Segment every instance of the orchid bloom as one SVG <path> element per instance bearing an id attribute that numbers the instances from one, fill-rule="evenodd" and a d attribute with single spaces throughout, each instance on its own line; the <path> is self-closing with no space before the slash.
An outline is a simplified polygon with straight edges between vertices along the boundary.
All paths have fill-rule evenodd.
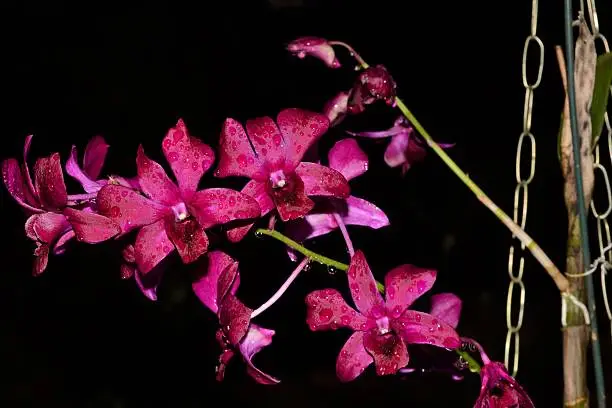
<path id="1" fill-rule="evenodd" d="M 343 347 L 338 357 L 336 365 L 337 376 L 344 382 L 353 380 L 363 372 L 370 364 L 374 363 L 378 375 L 386 375 L 393 374 L 408 364 L 409 359 L 406 344 L 427 344 L 454 350 L 460 346 L 460 338 L 451 326 L 429 314 L 407 309 L 413 302 L 433 286 L 436 276 L 436 271 L 409 265 L 402 265 L 391 270 L 385 277 L 386 301 L 379 293 L 372 273 L 362 252 L 357 250 L 352 258 L 347 274 L 352 298 L 359 312 L 348 306 L 338 291 L 334 289 L 319 290 L 312 292 L 306 297 L 307 313 L 307 322 L 313 331 L 334 329 L 343 327 L 352 329 L 354 332 Z"/>
<path id="2" fill-rule="evenodd" d="M 287 226 L 286 234 L 299 242 L 329 233 L 339 227 L 339 221 L 347 225 L 358 225 L 377 229 L 389 225 L 389 221 L 385 213 L 375 205 L 363 199 L 351 195 L 345 199 L 329 198 L 323 198 L 310 214 L 301 219 L 290 222 Z M 354 139 L 344 139 L 337 142 L 330 150 L 328 156 L 330 168 L 338 171 L 349 181 L 367 171 L 368 167 L 368 157 Z M 294 259 L 292 250 L 289 255 Z"/>
<path id="3" fill-rule="evenodd" d="M 23 154 L 23 162 L 21 166 L 17 159 L 11 158 L 2 161 L 2 172 L 3 180 L 10 194 L 25 210 L 29 217 L 25 223 L 25 234 L 36 243 L 35 258 L 33 269 L 33 275 L 39 275 L 46 269 L 50 248 L 56 254 L 64 253 L 67 242 L 76 237 L 78 241 L 89 243 L 98 243 L 116 236 L 120 231 L 119 226 L 109 219 L 93 212 L 92 208 L 86 207 L 80 210 L 68 206 L 78 204 L 77 196 L 68 195 L 64 180 L 59 152 L 46 157 L 37 159 L 34 168 L 34 182 L 32 180 L 27 162 L 27 158 L 32 138 L 32 134 L 26 138 Z"/>
<path id="4" fill-rule="evenodd" d="M 384 159 L 388 166 L 393 167 L 401 166 L 403 175 L 409 170 L 413 164 L 420 162 L 426 157 L 426 147 L 424 142 L 416 136 L 414 130 L 410 125 L 405 117 L 401 116 L 395 120 L 393 127 L 382 131 L 360 132 L 346 132 L 352 135 L 377 139 L 391 137 L 391 141 L 387 147 L 384 155 Z M 439 144 L 440 147 L 445 148 L 451 147 L 455 144 Z"/>
<path id="5" fill-rule="evenodd" d="M 520 385 L 507 371 L 503 363 L 490 361 L 486 356 L 483 356 L 483 365 L 480 372 L 482 385 L 479 397 L 475 403 L 474 408 L 504 408 L 508 407 L 525 408 L 534 408 L 534 405 L 530 398 Z"/>
<path id="6" fill-rule="evenodd" d="M 348 198 L 350 191 L 347 181 L 339 171 L 318 164 L 301 161 L 306 151 L 328 130 L 329 122 L 324 115 L 299 109 L 293 108 L 281 111 L 277 117 L 277 124 L 269 117 L 262 117 L 246 121 L 246 131 L 239 122 L 230 118 L 225 121 L 221 135 L 220 146 L 221 156 L 215 176 L 219 177 L 234 176 L 242 176 L 252 178 L 241 191 L 257 199 L 263 216 L 275 208 L 283 222 L 305 216 L 314 206 L 314 202 L 307 196 L 329 196 L 339 198 Z M 234 242 L 240 241 L 254 224 L 250 223 L 228 230 L 228 238 Z"/>
<path id="7" fill-rule="evenodd" d="M 223 380 L 225 368 L 236 352 L 240 353 L 247 366 L 247 373 L 260 384 L 277 384 L 279 380 L 259 370 L 252 362 L 253 357 L 264 347 L 271 344 L 274 330 L 263 328 L 251 322 L 251 316 L 252 310 L 243 304 L 235 295 L 239 287 L 240 279 L 237 262 L 221 251 L 210 251 L 208 255 L 208 264 L 207 273 L 193 283 L 193 291 L 203 304 L 219 317 L 221 327 L 217 332 L 217 339 L 222 348 L 217 374 L 217 381 Z"/>
<path id="8" fill-rule="evenodd" d="M 210 147 L 198 139 L 190 136 L 183 121 L 179 120 L 176 126 L 169 130 L 162 143 L 163 152 L 177 180 L 178 185 L 171 180 L 161 165 L 146 156 L 142 145 L 138 149 L 136 163 L 139 184 L 145 196 L 130 188 L 121 185 L 111 184 L 104 186 L 98 193 L 98 204 L 100 212 L 114 220 L 121 226 L 122 235 L 139 227 L 135 242 L 135 261 L 139 272 L 146 275 L 176 248 L 184 264 L 193 262 L 206 252 L 208 247 L 208 240 L 205 229 L 232 221 L 258 217 L 260 213 L 259 207 L 254 199 L 245 194 L 226 188 L 213 188 L 196 191 L 201 177 L 211 166 L 214 161 L 214 152 Z M 159 282 L 149 282 L 154 285 Z"/>
<path id="9" fill-rule="evenodd" d="M 349 92 L 340 92 L 333 98 L 326 103 L 323 109 L 323 114 L 329 119 L 330 123 L 330 127 L 336 126 L 343 121 L 346 116 L 348 108 L 347 103 L 348 105 Z"/>
<path id="10" fill-rule="evenodd" d="M 352 114 L 360 113 L 364 111 L 366 106 L 378 100 L 383 100 L 388 106 L 395 106 L 396 87 L 396 83 L 383 65 L 378 65 L 366 69 L 359 75 L 352 89 L 348 104 L 348 112 Z"/>
<path id="11" fill-rule="evenodd" d="M 293 41 L 287 45 L 287 50 L 299 58 L 302 59 L 308 55 L 319 59 L 325 63 L 330 68 L 339 68 L 341 65 L 335 55 L 334 49 L 325 39 L 316 37 L 302 37 Z"/>

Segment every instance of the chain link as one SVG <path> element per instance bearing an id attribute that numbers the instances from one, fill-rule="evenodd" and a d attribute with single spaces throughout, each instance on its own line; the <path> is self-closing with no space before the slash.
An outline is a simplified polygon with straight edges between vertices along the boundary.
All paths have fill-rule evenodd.
<path id="1" fill-rule="evenodd" d="M 536 140 L 531 131 L 534 91 L 540 85 L 544 64 L 544 46 L 537 34 L 538 11 L 539 7 L 538 0 L 532 0 L 532 6 L 530 32 L 525 41 L 522 58 L 522 82 L 525 89 L 525 96 L 523 110 L 523 128 L 519 138 L 516 153 L 515 169 L 516 173 L 516 186 L 514 194 L 514 205 L 513 220 L 524 230 L 526 225 L 528 204 L 528 187 L 535 175 L 536 153 Z M 513 242 L 509 247 L 508 272 L 510 279 L 507 295 L 506 316 L 507 334 L 505 344 L 505 366 L 515 377 L 519 369 L 520 332 L 523 322 L 526 294 L 526 290 L 523 278 L 525 259 L 525 247 L 522 243 L 519 250 L 515 249 L 519 242 L 513 234 Z M 527 74 L 529 57 L 528 59 L 529 46 L 537 46 L 539 54 L 536 79 L 530 82 Z M 530 172 L 524 177 L 521 170 L 523 162 L 528 162 Z M 518 265 L 515 271 L 516 258 L 518 261 Z M 518 295 L 518 306 L 515 299 Z M 516 315 L 516 321 L 512 317 Z"/>

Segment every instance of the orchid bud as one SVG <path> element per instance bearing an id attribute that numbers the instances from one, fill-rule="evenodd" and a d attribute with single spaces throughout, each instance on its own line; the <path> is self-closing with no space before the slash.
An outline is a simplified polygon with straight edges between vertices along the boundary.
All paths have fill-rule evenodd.
<path id="1" fill-rule="evenodd" d="M 288 44 L 287 49 L 291 53 L 301 59 L 305 58 L 308 55 L 312 56 L 321 60 L 330 68 L 340 68 L 340 63 L 336 57 L 333 47 L 325 39 L 317 37 L 301 37 Z"/>
<path id="2" fill-rule="evenodd" d="M 350 98 L 348 102 L 348 112 L 352 114 L 362 113 L 365 109 L 365 105 L 369 105 L 377 100 L 384 100 L 386 104 L 391 106 L 395 104 L 396 88 L 396 83 L 383 65 L 376 65 L 378 66 L 368 68 L 359 75 L 351 92 Z"/>

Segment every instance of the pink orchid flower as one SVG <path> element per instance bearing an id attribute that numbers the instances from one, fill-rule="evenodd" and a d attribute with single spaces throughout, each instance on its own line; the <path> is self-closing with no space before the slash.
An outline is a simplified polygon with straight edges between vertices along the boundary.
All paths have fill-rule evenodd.
<path id="1" fill-rule="evenodd" d="M 373 103 L 378 100 L 383 100 L 388 106 L 395 106 L 396 87 L 396 83 L 383 65 L 378 65 L 366 69 L 359 75 L 351 91 L 348 103 L 348 112 L 352 114 L 357 114 L 363 112 L 366 106 Z"/>
<path id="2" fill-rule="evenodd" d="M 112 184 L 104 186 L 98 193 L 98 204 L 100 212 L 117 222 L 121 227 L 122 235 L 139 227 L 135 242 L 135 261 L 139 272 L 146 275 L 176 248 L 184 264 L 193 262 L 206 252 L 208 247 L 208 240 L 205 229 L 232 221 L 259 217 L 260 211 L 257 201 L 247 195 L 227 188 L 214 188 L 197 191 L 198 184 L 203 175 L 211 166 L 214 161 L 214 152 L 210 147 L 198 139 L 190 136 L 183 121 L 179 120 L 176 126 L 169 130 L 162 143 L 163 152 L 177 180 L 178 186 L 170 179 L 161 165 L 147 157 L 142 146 L 139 147 L 136 161 L 139 184 L 145 196 L 128 187 Z M 154 285 L 159 282 L 150 282 Z"/>
<path id="3" fill-rule="evenodd" d="M 310 214 L 301 219 L 290 222 L 287 226 L 285 233 L 296 241 L 300 242 L 329 233 L 339 227 L 339 221 L 346 225 L 358 225 L 378 229 L 390 224 L 385 213 L 375 205 L 363 199 L 351 195 L 345 199 L 339 199 L 331 197 L 323 198 Z M 328 153 L 329 166 L 333 169 L 338 171 L 349 181 L 367 171 L 368 167 L 368 158 L 366 154 L 354 139 L 344 139 L 335 143 Z M 292 259 L 296 259 L 293 252 L 289 252 Z"/>
<path id="4" fill-rule="evenodd" d="M 247 366 L 247 373 L 257 382 L 263 384 L 278 384 L 279 380 L 259 370 L 252 362 L 253 357 L 264 347 L 270 345 L 275 331 L 261 327 L 251 322 L 251 314 L 253 310 L 244 305 L 235 295 L 239 287 L 240 279 L 237 262 L 221 251 L 210 251 L 208 255 L 208 264 L 207 273 L 192 284 L 194 292 L 204 305 L 219 317 L 221 327 L 217 332 L 216 337 L 222 349 L 217 370 L 217 381 L 223 381 L 225 368 L 236 352 L 240 353 Z"/>
<path id="5" fill-rule="evenodd" d="M 382 131 L 360 132 L 346 132 L 354 136 L 359 136 L 377 139 L 391 137 L 391 141 L 387 147 L 384 155 L 384 159 L 388 166 L 393 167 L 401 166 L 403 175 L 416 163 L 423 161 L 427 153 L 425 143 L 415 135 L 414 129 L 410 125 L 405 117 L 401 116 L 394 122 L 393 127 Z M 454 144 L 439 144 L 440 147 L 447 148 L 454 146 Z"/>
<path id="6" fill-rule="evenodd" d="M 406 344 L 427 344 L 452 349 L 459 347 L 461 343 L 458 335 L 450 325 L 429 314 L 407 309 L 413 302 L 433 286 L 436 276 L 436 271 L 409 265 L 402 265 L 391 270 L 385 277 L 386 301 L 379 293 L 372 273 L 362 252 L 357 250 L 352 258 L 347 274 L 352 298 L 359 312 L 348 306 L 338 291 L 334 289 L 315 290 L 306 297 L 307 311 L 307 322 L 313 331 L 335 329 L 343 327 L 352 329 L 354 332 L 343 347 L 337 359 L 336 370 L 338 378 L 344 382 L 351 381 L 361 374 L 370 364 L 374 363 L 378 375 L 389 375 L 395 373 L 410 362 Z"/>
<path id="7" fill-rule="evenodd" d="M 302 37 L 293 41 L 287 45 L 287 50 L 299 58 L 302 59 L 308 55 L 319 59 L 325 63 L 329 68 L 339 68 L 341 65 L 335 55 L 334 49 L 325 39 L 316 37 Z"/>
<path id="8" fill-rule="evenodd" d="M 36 243 L 35 258 L 33 269 L 33 275 L 38 275 L 46 270 L 50 248 L 56 254 L 64 253 L 66 244 L 75 237 L 79 241 L 89 243 L 98 243 L 114 237 L 120 232 L 119 226 L 109 219 L 93 212 L 91 208 L 85 207 L 81 210 L 67 207 L 77 204 L 79 196 L 68 195 L 63 176 L 62 168 L 59 154 L 55 153 L 47 157 L 37 159 L 34 168 L 34 182 L 32 180 L 27 162 L 27 158 L 32 138 L 32 134 L 26 138 L 23 154 L 23 165 L 17 159 L 11 158 L 2 161 L 2 172 L 3 180 L 10 194 L 25 210 L 29 217 L 25 223 L 25 235 Z"/>
<path id="9" fill-rule="evenodd" d="M 226 120 L 222 131 L 220 143 L 221 155 L 215 177 L 242 176 L 252 178 L 241 191 L 257 199 L 263 216 L 275 208 L 284 222 L 305 216 L 314 206 L 314 202 L 307 196 L 329 196 L 339 198 L 347 198 L 350 192 L 348 182 L 340 172 L 318 164 L 301 161 L 306 151 L 328 130 L 329 122 L 325 115 L 293 108 L 282 111 L 278 114 L 276 124 L 271 117 L 263 117 L 246 121 L 246 132 L 240 123 L 231 118 Z M 228 238 L 234 242 L 241 240 L 253 225 L 253 223 L 236 227 L 228 231 Z"/>
<path id="10" fill-rule="evenodd" d="M 508 407 L 525 408 L 534 408 L 534 405 L 529 396 L 520 385 L 507 371 L 503 363 L 499 362 L 492 362 L 485 356 L 483 360 L 484 365 L 480 372 L 482 385 L 479 397 L 475 403 L 474 408 L 504 408 Z"/>

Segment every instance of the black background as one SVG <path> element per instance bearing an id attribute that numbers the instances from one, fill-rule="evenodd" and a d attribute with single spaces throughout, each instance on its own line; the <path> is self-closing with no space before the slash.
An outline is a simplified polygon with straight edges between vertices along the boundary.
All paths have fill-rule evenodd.
<path id="1" fill-rule="evenodd" d="M 2 125 L 2 157 L 19 157 L 25 135 L 34 134 L 30 160 L 58 151 L 65 161 L 73 143 L 82 151 L 89 138 L 100 133 L 112 147 L 104 171 L 134 176 L 136 147 L 142 142 L 148 154 L 165 165 L 160 145 L 165 132 L 182 116 L 192 134 L 215 146 L 223 119 L 230 117 L 243 121 L 294 106 L 318 111 L 329 98 L 351 86 L 355 75 L 346 52 L 337 51 L 345 68 L 330 71 L 319 60 L 291 58 L 283 46 L 298 36 L 311 35 L 350 42 L 370 64 L 384 63 L 397 81 L 399 94 L 437 141 L 457 143 L 449 154 L 506 211 L 512 214 L 516 142 L 522 129 L 523 91 L 521 76 L 522 47 L 529 32 L 531 2 L 395 2 L 305 1 L 287 2 L 141 2 L 21 3 L 2 2 L 0 18 Z M 313 266 L 258 323 L 276 330 L 275 342 L 256 357 L 257 366 L 283 380 L 279 386 L 259 386 L 246 376 L 238 359 L 230 365 L 225 382 L 216 383 L 214 369 L 219 350 L 215 341 L 216 317 L 200 304 L 191 292 L 189 270 L 175 256 L 154 304 L 143 297 L 133 281 L 119 279 L 120 244 L 113 242 L 95 246 L 76 244 L 64 255 L 51 257 L 47 271 L 37 279 L 30 276 L 33 244 L 23 235 L 24 215 L 2 188 L 2 239 L 0 278 L 0 400 L 5 407 L 79 407 L 202 406 L 215 403 L 263 406 L 382 406 L 393 403 L 421 406 L 472 406 L 481 385 L 476 375 L 457 383 L 442 375 L 413 375 L 406 377 L 377 377 L 371 370 L 352 383 L 341 385 L 335 376 L 335 359 L 349 332 L 310 332 L 305 323 L 304 295 L 315 288 L 347 286 L 342 272 L 330 276 L 323 266 Z M 356 247 L 364 250 L 377 279 L 402 262 L 434 267 L 440 271 L 432 292 L 453 291 L 465 301 L 459 333 L 478 339 L 494 359 L 503 361 L 508 252 L 511 235 L 434 155 L 401 177 L 399 169 L 389 169 L 382 160 L 386 141 L 358 140 L 370 156 L 370 171 L 351 183 L 354 194 L 379 204 L 387 213 L 393 225 L 382 230 L 350 229 Z M 528 231 L 560 267 L 564 262 L 566 218 L 555 146 L 563 95 L 553 45 L 563 43 L 562 2 L 541 2 L 538 32 L 546 47 L 543 80 L 535 94 L 533 132 L 537 140 L 537 169 L 529 191 Z M 562 395 L 560 294 L 530 255 L 526 261 L 527 304 L 521 339 L 520 380 L 538 406 L 560 406 Z M 248 306 L 260 306 L 282 283 L 293 267 L 278 241 L 251 236 L 227 250 L 241 262 L 242 282 L 239 294 Z M 397 113 L 381 104 L 331 130 L 322 143 L 322 153 L 346 131 L 389 128 Z M 308 244 L 314 250 L 348 262 L 339 232 Z M 607 2 L 598 1 L 600 29 L 612 37 L 612 10 Z M 600 323 L 605 362 L 610 362 L 610 329 L 602 313 Z M 215 180 L 210 171 L 200 185 L 242 187 L 243 179 Z M 529 59 L 531 79 L 537 64 L 535 52 Z M 77 184 L 67 177 L 70 192 L 81 192 Z M 427 297 L 416 306 L 428 309 Z"/>

